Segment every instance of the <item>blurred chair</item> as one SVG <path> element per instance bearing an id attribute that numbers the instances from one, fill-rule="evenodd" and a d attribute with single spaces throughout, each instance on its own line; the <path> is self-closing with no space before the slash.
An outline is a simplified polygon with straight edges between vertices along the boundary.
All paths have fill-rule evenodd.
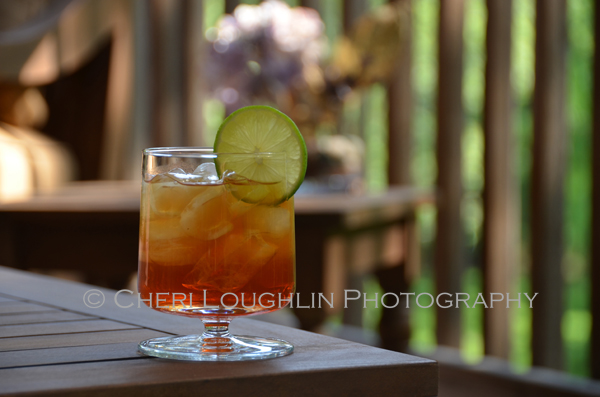
<path id="1" fill-rule="evenodd" d="M 118 170 L 129 153 L 125 148 L 129 140 L 132 113 L 133 65 L 132 24 L 133 2 L 128 0 L 29 0 L 0 2 L 0 101 L 0 178 L 0 202 L 22 199 L 38 192 L 44 192 L 73 180 L 87 180 L 122 177 Z"/>
<path id="2" fill-rule="evenodd" d="M 33 129 L 20 127 L 0 122 L 0 202 L 7 202 L 26 199 L 37 192 L 50 192 L 72 180 L 74 176 L 76 167 L 72 152 L 64 145 L 52 139 Z"/>
<path id="3" fill-rule="evenodd" d="M 0 204 L 26 200 L 34 196 L 57 192 L 73 181 L 117 177 L 121 159 L 129 155 L 125 147 L 128 143 L 133 85 L 132 55 L 132 13 L 134 1 L 126 0 L 28 0 L 0 2 L 0 181 Z M 24 266 L 28 269 L 53 268 L 46 265 L 62 261 L 65 266 L 54 266 L 76 274 L 86 262 L 81 260 L 69 261 L 59 255 L 52 258 L 44 257 L 48 246 L 65 253 L 67 258 L 85 258 L 90 255 L 85 241 L 104 225 L 102 221 L 85 223 L 86 218 L 76 211 L 72 214 L 63 213 L 54 221 L 34 211 L 27 218 L 15 223 L 6 215 L 0 228 L 2 239 L 0 264 L 7 266 Z M 76 230 L 83 242 L 67 239 L 59 231 L 48 233 L 49 227 L 69 224 L 70 217 L 81 218 L 86 226 Z M 97 272 L 85 281 L 110 285 L 110 279 L 99 266 Z M 117 225 L 130 219 L 122 214 L 104 215 L 104 220 Z M 26 263 L 19 255 L 33 252 L 42 255 Z M 113 259 L 108 251 L 101 260 L 119 266 L 123 262 Z M 115 236 L 114 248 L 119 249 L 119 237 Z M 70 207 L 83 200 L 72 200 Z M 30 250 L 33 243 L 38 250 Z"/>

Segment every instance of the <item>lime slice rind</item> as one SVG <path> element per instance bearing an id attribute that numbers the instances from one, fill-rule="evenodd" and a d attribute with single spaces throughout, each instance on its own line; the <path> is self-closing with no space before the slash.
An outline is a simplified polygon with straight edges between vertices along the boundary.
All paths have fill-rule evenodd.
<path id="1" fill-rule="evenodd" d="M 276 201 L 284 201 L 294 195 L 303 181 L 306 172 L 307 158 L 307 149 L 303 137 L 294 122 L 285 114 L 269 106 L 249 106 L 238 110 L 234 112 L 224 120 L 217 133 L 214 146 L 215 153 L 240 153 L 251 154 L 282 153 L 286 154 L 284 167 L 265 156 L 264 164 L 253 164 L 251 159 L 244 168 L 240 165 L 244 162 L 231 166 L 235 161 L 217 167 L 221 178 L 220 172 L 230 169 L 252 180 L 259 182 L 277 182 L 277 175 L 284 176 L 278 180 L 285 180 L 287 184 Z M 221 164 L 221 158 L 216 161 Z"/>

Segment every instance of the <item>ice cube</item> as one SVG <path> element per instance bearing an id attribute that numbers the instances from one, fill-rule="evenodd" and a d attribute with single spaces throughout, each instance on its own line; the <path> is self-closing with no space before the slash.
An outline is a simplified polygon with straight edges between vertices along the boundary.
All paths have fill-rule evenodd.
<path id="1" fill-rule="evenodd" d="M 229 232 L 234 227 L 229 220 L 231 217 L 229 213 L 225 196 L 225 190 L 222 184 L 213 186 L 205 186 L 203 192 L 197 195 L 187 206 L 182 212 L 180 224 L 187 235 L 204 240 L 213 240 L 218 238 Z"/>
<path id="2" fill-rule="evenodd" d="M 203 242 L 190 237 L 184 232 L 179 223 L 179 218 L 165 218 L 161 219 L 150 220 L 148 224 L 148 243 L 147 247 L 149 260 L 159 265 L 166 266 L 175 266 L 192 265 L 197 262 L 201 254 L 206 248 Z"/>
<path id="3" fill-rule="evenodd" d="M 261 205 L 257 205 L 245 214 L 243 220 L 246 230 L 253 234 L 259 233 L 265 238 L 272 240 L 277 240 L 286 236 L 291 232 L 292 226 L 292 213 L 285 208 Z"/>
<path id="4" fill-rule="evenodd" d="M 219 179 L 215 164 L 213 163 L 201 163 L 193 172 L 193 174 L 201 176 L 204 180 L 214 182 L 219 181 Z"/>
<path id="5" fill-rule="evenodd" d="M 240 184 L 249 184 L 251 181 L 247 178 L 243 176 L 238 174 L 235 172 L 230 170 L 226 170 L 223 174 L 223 177 L 225 181 L 229 183 Z"/>
<path id="6" fill-rule="evenodd" d="M 220 183 L 214 163 L 203 163 L 196 168 L 192 173 L 188 173 L 180 168 L 173 169 L 166 174 L 168 177 L 177 182 L 184 185 L 203 185 Z"/>
<path id="7" fill-rule="evenodd" d="M 148 221 L 149 227 L 149 232 L 148 236 L 150 240 L 159 240 L 172 239 L 184 237 L 188 237 L 180 225 L 179 218 L 159 218 L 157 219 L 152 219 Z"/>
<path id="8" fill-rule="evenodd" d="M 202 192 L 203 186 L 185 186 L 176 182 L 169 177 L 159 176 L 153 180 L 149 187 L 150 202 L 153 212 L 160 216 L 175 216 L 179 215 L 192 199 L 197 195 Z"/>
<path id="9" fill-rule="evenodd" d="M 185 286 L 195 289 L 216 288 L 223 292 L 234 292 L 244 287 L 261 268 L 271 260 L 277 251 L 277 247 L 267 242 L 259 236 L 251 236 L 234 233 L 215 241 L 215 243 L 197 263 L 193 270 L 187 275 L 184 281 Z"/>
<path id="10" fill-rule="evenodd" d="M 194 265 L 205 250 L 202 248 L 202 244 L 199 240 L 188 237 L 182 238 L 158 240 L 150 241 L 148 245 L 148 259 L 158 265 L 165 266 L 177 266 Z"/>
<path id="11" fill-rule="evenodd" d="M 232 218 L 233 219 L 237 218 L 243 215 L 256 206 L 256 204 L 252 204 L 244 202 L 240 200 L 231 194 L 227 194 L 227 200 L 228 208 Z"/>
<path id="12" fill-rule="evenodd" d="M 201 184 L 206 182 L 202 176 L 194 174 L 189 174 L 182 170 L 178 168 L 170 171 L 166 174 L 169 177 L 173 180 L 183 185 L 194 185 Z"/>

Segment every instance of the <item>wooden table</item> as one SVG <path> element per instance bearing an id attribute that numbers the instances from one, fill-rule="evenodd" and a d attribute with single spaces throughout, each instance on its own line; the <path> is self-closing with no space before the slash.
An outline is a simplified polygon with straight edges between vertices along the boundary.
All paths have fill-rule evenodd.
<path id="1" fill-rule="evenodd" d="M 435 361 L 389 351 L 251 319 L 238 319 L 233 322 L 232 329 L 235 333 L 275 337 L 290 341 L 295 347 L 295 352 L 289 356 L 265 361 L 229 363 L 191 363 L 145 357 L 136 352 L 137 342 L 148 338 L 183 333 L 198 333 L 201 329 L 200 321 L 156 312 L 143 306 L 138 309 L 136 297 L 126 294 L 118 294 L 118 303 L 122 306 L 135 303 L 130 309 L 119 308 L 115 302 L 115 291 L 16 270 L 0 267 L 0 395 L 89 396 L 173 396 L 198 394 L 216 396 L 234 395 L 255 396 L 275 395 L 298 396 L 354 395 L 437 396 L 438 367 Z M 104 293 L 105 304 L 95 309 L 84 305 L 83 295 L 92 288 Z"/>
<path id="2" fill-rule="evenodd" d="M 137 267 L 140 182 L 95 181 L 74 183 L 51 194 L 35 197 L 27 201 L 0 205 L 0 265 L 24 269 L 62 269 L 83 271 L 87 282 L 119 289 Z M 361 278 L 367 274 L 376 273 L 385 292 L 398 293 L 407 289 L 406 269 L 405 262 L 412 263 L 411 269 L 418 267 L 418 234 L 415 228 L 415 209 L 422 203 L 432 201 L 432 193 L 410 187 L 397 187 L 380 194 L 360 196 L 337 194 L 308 196 L 298 195 L 295 199 L 297 263 L 297 291 L 300 295 L 300 306 L 311 305 L 311 294 L 323 292 L 328 298 L 332 292 L 338 299 L 342 297 L 346 288 L 361 289 Z M 386 309 L 382 318 L 381 335 L 384 347 L 403 352 L 408 338 L 406 322 L 402 307 Z M 327 313 L 324 305 L 322 308 L 294 309 L 303 329 L 316 330 L 325 320 Z M 344 245 L 341 261 L 327 261 L 329 243 L 334 236 L 341 237 Z M 352 306 L 344 312 L 344 322 L 361 326 L 362 307 Z M 403 255 L 387 263 L 382 256 L 386 249 L 384 239 L 390 245 L 405 246 Z M 394 228 L 400 228 L 404 231 L 401 236 L 390 240 L 383 237 Z M 371 252 L 365 252 L 364 245 L 371 247 Z M 335 307 L 341 307 L 339 300 Z"/>

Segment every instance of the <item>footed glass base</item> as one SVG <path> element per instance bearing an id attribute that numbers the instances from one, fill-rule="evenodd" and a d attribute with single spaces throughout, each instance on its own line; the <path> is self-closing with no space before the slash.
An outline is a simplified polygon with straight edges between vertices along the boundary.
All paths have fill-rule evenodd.
<path id="1" fill-rule="evenodd" d="M 218 337 L 205 333 L 201 335 L 193 335 L 155 338 L 141 342 L 138 346 L 138 350 L 142 353 L 149 356 L 171 359 L 194 361 L 239 361 L 268 359 L 285 356 L 293 353 L 293 345 L 285 341 L 277 339 L 247 336 L 236 336 Z"/>

